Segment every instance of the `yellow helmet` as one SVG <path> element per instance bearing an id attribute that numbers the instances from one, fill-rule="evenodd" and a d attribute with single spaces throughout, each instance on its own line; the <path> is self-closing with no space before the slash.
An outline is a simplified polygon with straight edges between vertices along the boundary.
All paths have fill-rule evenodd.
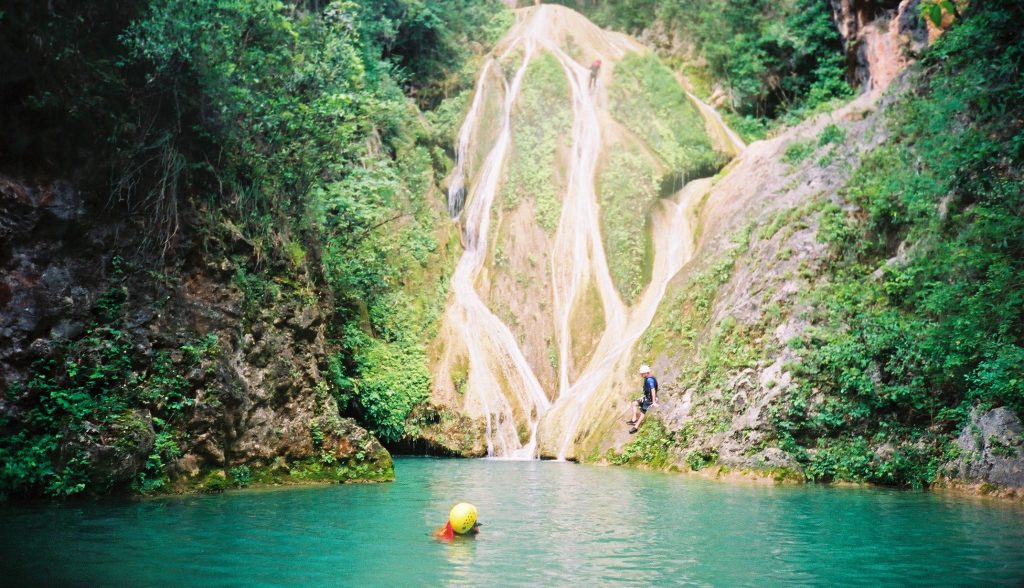
<path id="1" fill-rule="evenodd" d="M 463 502 L 455 505 L 451 510 L 449 516 L 449 521 L 454 532 L 460 534 L 464 534 L 471 530 L 476 522 L 477 518 L 477 508 L 471 504 Z"/>

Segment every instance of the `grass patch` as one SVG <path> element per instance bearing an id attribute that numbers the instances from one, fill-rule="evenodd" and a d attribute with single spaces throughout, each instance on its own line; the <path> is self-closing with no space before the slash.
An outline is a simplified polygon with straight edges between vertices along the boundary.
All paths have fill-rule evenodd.
<path id="1" fill-rule="evenodd" d="M 686 180 L 713 175 L 725 162 L 725 156 L 714 151 L 706 133 L 703 120 L 696 108 L 690 103 L 671 71 L 653 54 L 641 55 L 630 53 L 615 67 L 609 91 L 611 113 L 620 122 L 643 140 L 659 157 L 670 172 L 677 174 Z"/>
<path id="2" fill-rule="evenodd" d="M 800 163 L 816 151 L 817 147 L 814 141 L 808 140 L 802 140 L 789 143 L 786 148 L 782 160 L 788 164 L 794 166 Z"/>
<path id="3" fill-rule="evenodd" d="M 612 278 L 623 299 L 630 303 L 636 300 L 645 285 L 645 275 L 648 279 L 652 270 L 648 266 L 653 258 L 652 243 L 648 236 L 647 222 L 648 212 L 657 199 L 656 171 L 650 159 L 634 149 L 619 148 L 612 151 L 600 176 L 601 222 L 605 249 Z"/>
<path id="4" fill-rule="evenodd" d="M 818 134 L 817 143 L 818 147 L 833 144 L 840 144 L 845 141 L 846 135 L 846 131 L 834 124 L 829 124 Z"/>
<path id="5" fill-rule="evenodd" d="M 524 200 L 533 200 L 536 222 L 550 234 L 557 226 L 561 211 L 560 193 L 565 189 L 556 173 L 556 152 L 560 145 L 566 144 L 572 124 L 568 84 L 558 60 L 548 52 L 542 52 L 530 62 L 527 68 L 513 121 L 512 138 L 514 147 L 509 159 L 507 176 L 500 195 L 500 201 L 506 210 L 514 210 Z"/>

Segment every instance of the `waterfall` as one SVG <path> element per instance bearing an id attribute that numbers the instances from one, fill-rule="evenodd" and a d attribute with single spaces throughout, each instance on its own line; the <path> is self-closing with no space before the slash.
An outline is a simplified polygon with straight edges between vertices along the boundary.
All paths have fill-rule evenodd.
<path id="1" fill-rule="evenodd" d="M 453 218 L 462 216 L 464 250 L 452 277 L 452 297 L 445 317 L 468 351 L 469 361 L 464 410 L 485 419 L 488 456 L 530 459 L 538 456 L 538 439 L 543 438 L 558 459 L 567 458 L 583 419 L 599 394 L 618 377 L 633 373 L 633 346 L 651 323 L 668 284 L 693 254 L 695 207 L 711 184 L 704 179 L 689 183 L 672 199 L 662 201 L 653 219 L 655 253 L 651 280 L 639 300 L 627 307 L 614 286 L 601 235 L 599 200 L 595 183 L 602 142 L 601 109 L 589 86 L 589 71 L 561 49 L 557 30 L 568 27 L 565 20 L 581 17 L 568 9 L 546 5 L 529 11 L 510 31 L 503 52 L 487 61 L 475 88 L 475 95 L 458 137 L 456 169 L 449 190 L 449 211 Z M 551 308 L 558 358 L 557 389 L 546 394 L 509 327 L 483 302 L 475 286 L 487 257 L 492 209 L 511 142 L 512 113 L 528 66 L 538 51 L 546 51 L 558 59 L 569 85 L 573 119 L 568 154 L 566 189 L 550 255 Z M 589 359 L 573 381 L 569 372 L 573 341 L 570 318 L 583 290 L 595 283 L 604 314 L 604 328 Z M 480 114 L 485 95 L 499 81 L 503 96 L 497 135 L 472 182 L 466 180 L 467 153 L 481 123 Z M 615 33 L 606 32 L 583 20 L 600 39 L 607 60 L 622 56 L 625 50 L 642 50 Z M 503 71 L 502 62 L 518 47 L 523 54 L 510 80 Z M 525 426 L 530 438 L 523 442 L 519 423 Z"/>
<path id="2" fill-rule="evenodd" d="M 706 103 L 690 92 L 686 91 L 686 95 L 694 104 L 708 123 L 714 129 L 714 133 L 723 137 L 725 145 L 736 155 L 742 152 L 746 147 L 746 145 L 739 135 L 728 126 L 722 118 L 719 112 L 710 105 Z"/>
<path id="3" fill-rule="evenodd" d="M 464 252 L 452 277 L 453 302 L 450 314 L 469 350 L 470 364 L 467 386 L 475 392 L 482 406 L 486 424 L 488 454 L 494 456 L 534 458 L 536 454 L 536 431 L 540 416 L 546 412 L 550 403 L 509 328 L 483 303 L 472 284 L 485 259 L 491 207 L 498 188 L 501 171 L 510 143 L 512 110 L 524 75 L 535 49 L 532 39 L 527 38 L 523 44 L 523 58 L 511 81 L 502 78 L 505 95 L 502 107 L 500 131 L 479 172 L 479 179 L 474 183 L 465 213 Z M 515 401 L 528 423 L 531 439 L 525 444 L 520 442 L 514 408 L 502 391 L 502 381 L 510 383 Z M 464 125 L 463 134 L 469 136 L 477 122 L 475 113 Z M 484 90 L 482 82 L 478 88 L 477 101 Z M 512 45 L 504 54 L 511 53 Z"/>
<path id="4" fill-rule="evenodd" d="M 465 178 L 468 148 L 476 124 L 484 94 L 483 87 L 494 61 L 493 59 L 488 59 L 481 71 L 474 91 L 474 95 L 470 109 L 460 130 L 457 141 L 455 170 L 448 191 L 448 213 L 453 218 L 457 218 L 461 213 L 464 207 L 467 190 L 465 184 Z"/>

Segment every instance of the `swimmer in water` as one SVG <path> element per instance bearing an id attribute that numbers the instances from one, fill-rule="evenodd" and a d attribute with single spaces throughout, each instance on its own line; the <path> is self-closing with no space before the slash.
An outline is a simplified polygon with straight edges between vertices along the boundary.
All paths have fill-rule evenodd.
<path id="1" fill-rule="evenodd" d="M 436 538 L 444 540 L 451 540 L 458 536 L 464 536 L 473 537 L 479 533 L 480 524 L 477 520 L 477 511 L 475 507 L 468 503 L 459 503 L 451 509 L 448 520 L 445 525 L 434 531 L 432 535 Z"/>

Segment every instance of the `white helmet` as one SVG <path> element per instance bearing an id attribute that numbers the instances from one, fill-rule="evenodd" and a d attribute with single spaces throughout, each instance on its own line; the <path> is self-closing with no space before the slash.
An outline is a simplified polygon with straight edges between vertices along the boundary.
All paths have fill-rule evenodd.
<path id="1" fill-rule="evenodd" d="M 639 371 L 640 374 L 648 373 L 652 370 L 651 369 L 648 365 L 644 364 L 640 366 Z"/>

